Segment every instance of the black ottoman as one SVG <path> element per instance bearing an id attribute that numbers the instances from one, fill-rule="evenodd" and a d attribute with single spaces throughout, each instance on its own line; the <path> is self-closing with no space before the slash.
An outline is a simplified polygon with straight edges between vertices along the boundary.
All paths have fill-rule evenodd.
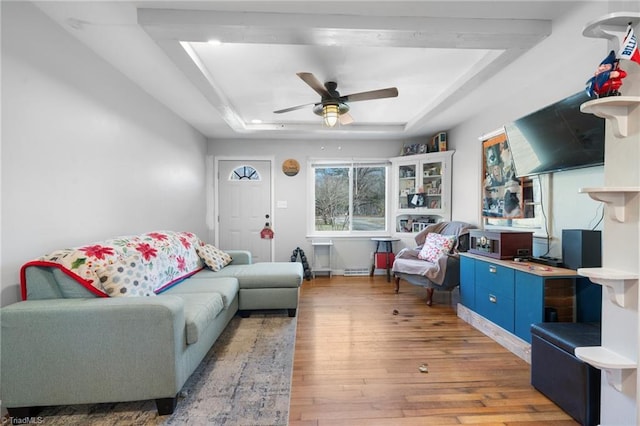
<path id="1" fill-rule="evenodd" d="M 568 323 L 550 322 L 531 325 L 532 342 L 531 347 L 531 384 L 575 419 L 583 425 L 598 425 L 600 420 L 600 395 L 601 371 L 578 359 L 574 352 L 575 347 L 600 346 L 601 340 L 600 323 Z"/>

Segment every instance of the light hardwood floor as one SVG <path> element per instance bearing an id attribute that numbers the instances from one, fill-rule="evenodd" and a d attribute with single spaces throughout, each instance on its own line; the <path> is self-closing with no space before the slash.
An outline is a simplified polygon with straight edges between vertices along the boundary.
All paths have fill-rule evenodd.
<path id="1" fill-rule="evenodd" d="M 342 425 L 472 425 L 578 425 L 569 416 L 530 385 L 530 368 L 528 364 L 458 318 L 455 312 L 455 295 L 452 301 L 447 293 L 436 293 L 434 307 L 425 306 L 425 290 L 402 281 L 399 294 L 394 293 L 393 284 L 386 281 L 386 277 L 351 277 L 333 276 L 304 281 L 299 304 L 289 419 L 289 425 L 337 426 Z M 419 367 L 424 364 L 429 372 L 420 372 Z"/>

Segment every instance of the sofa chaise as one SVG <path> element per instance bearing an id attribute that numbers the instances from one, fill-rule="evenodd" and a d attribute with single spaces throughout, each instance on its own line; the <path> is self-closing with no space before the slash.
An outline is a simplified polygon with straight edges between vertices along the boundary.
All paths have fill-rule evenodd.
<path id="1" fill-rule="evenodd" d="M 135 236 L 122 237 L 78 248 L 61 250 L 27 263 L 21 269 L 22 301 L 0 308 L 1 336 L 0 383 L 2 403 L 12 417 L 31 417 L 43 406 L 147 400 L 155 400 L 159 415 L 171 414 L 176 406 L 178 393 L 232 318 L 239 310 L 246 315 L 256 309 L 287 309 L 290 316 L 296 316 L 299 289 L 303 276 L 302 264 L 295 262 L 253 263 L 249 251 L 223 252 L 199 240 L 193 233 L 161 231 Z"/>

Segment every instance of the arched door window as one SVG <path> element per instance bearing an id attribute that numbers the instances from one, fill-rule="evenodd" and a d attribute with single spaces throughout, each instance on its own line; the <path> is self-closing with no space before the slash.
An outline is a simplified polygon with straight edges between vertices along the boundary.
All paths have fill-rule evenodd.
<path id="1" fill-rule="evenodd" d="M 260 181 L 261 177 L 258 171 L 253 167 L 249 165 L 243 165 L 236 168 L 230 173 L 229 180 L 232 181 L 242 180 L 255 181 Z"/>

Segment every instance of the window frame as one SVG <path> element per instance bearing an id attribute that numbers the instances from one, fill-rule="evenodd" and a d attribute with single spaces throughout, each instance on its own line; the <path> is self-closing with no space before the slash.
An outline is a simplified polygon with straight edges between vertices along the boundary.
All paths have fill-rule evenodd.
<path id="1" fill-rule="evenodd" d="M 318 158 L 314 159 L 309 159 L 307 164 L 309 172 L 308 174 L 307 221 L 307 237 L 356 238 L 366 238 L 384 236 L 389 236 L 391 233 L 390 229 L 391 219 L 390 211 L 391 193 L 390 183 L 391 163 L 388 158 L 359 158 L 347 159 L 325 159 Z M 315 181 L 316 174 L 315 170 L 320 167 L 324 168 L 333 167 L 346 167 L 350 168 L 349 175 L 349 214 L 351 219 L 353 212 L 353 171 L 355 167 L 384 167 L 385 173 L 385 202 L 384 229 L 375 231 L 369 230 L 364 231 L 354 230 L 338 231 L 334 230 L 328 231 L 319 231 L 315 229 L 316 214 Z M 350 219 L 350 227 L 352 222 Z"/>

